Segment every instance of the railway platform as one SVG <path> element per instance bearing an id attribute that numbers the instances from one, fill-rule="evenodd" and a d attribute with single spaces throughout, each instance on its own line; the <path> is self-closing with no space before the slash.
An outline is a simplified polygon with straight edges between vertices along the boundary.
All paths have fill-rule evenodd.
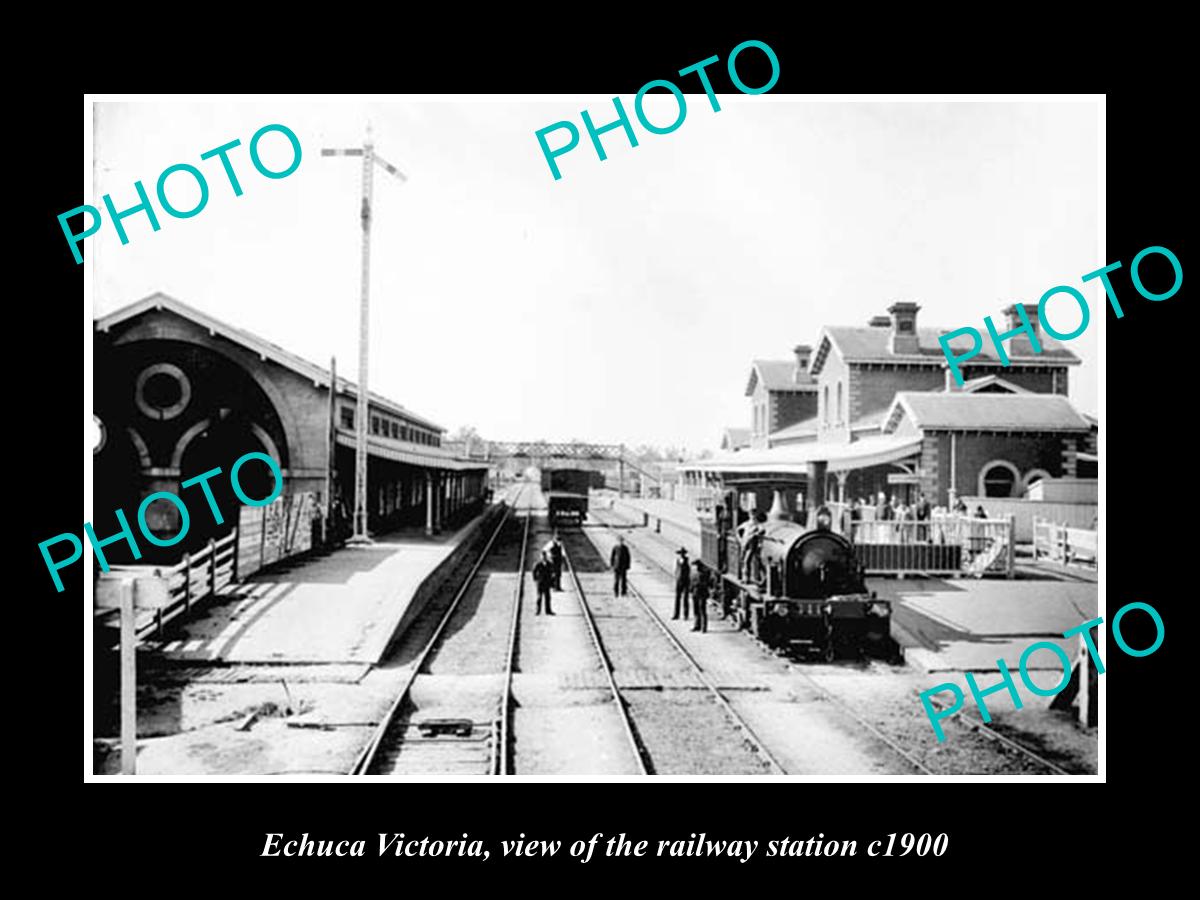
<path id="1" fill-rule="evenodd" d="M 480 516 L 453 532 L 429 536 L 419 529 L 408 529 L 379 536 L 371 546 L 341 548 L 330 554 L 256 576 L 227 590 L 200 617 L 186 623 L 162 642 L 148 644 L 170 660 L 233 663 L 376 664 L 422 594 L 422 590 L 471 538 L 485 517 Z"/>
<path id="2" fill-rule="evenodd" d="M 500 507 L 494 506 L 456 531 L 430 536 L 412 529 L 379 536 L 371 547 L 349 548 L 260 574 L 223 592 L 196 618 L 170 626 L 161 641 L 143 641 L 138 653 L 138 770 L 140 774 L 288 774 L 345 772 L 386 707 L 400 670 L 379 665 L 394 637 L 405 629 L 487 531 Z M 118 760 L 103 735 L 116 733 L 116 699 L 96 708 L 97 773 L 109 772 Z"/>
<path id="3" fill-rule="evenodd" d="M 1078 638 L 1062 638 L 1062 632 L 1098 616 L 1096 585 L 1082 581 L 1030 580 L 1007 581 L 922 579 L 870 579 L 871 587 L 893 602 L 894 616 L 893 627 L 899 632 L 909 665 L 923 672 L 999 671 L 996 660 L 1002 658 L 1012 667 L 1029 644 L 1042 640 L 1057 644 L 1073 659 L 1078 648 Z M 1030 670 L 1047 669 L 1046 685 L 1056 684 L 1062 664 L 1048 651 L 1030 657 Z"/>

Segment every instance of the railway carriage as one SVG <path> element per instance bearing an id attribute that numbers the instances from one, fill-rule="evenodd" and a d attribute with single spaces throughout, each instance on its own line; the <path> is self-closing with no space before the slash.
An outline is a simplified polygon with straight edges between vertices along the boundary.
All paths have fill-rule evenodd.
<path id="1" fill-rule="evenodd" d="M 864 569 L 848 539 L 830 529 L 827 510 L 818 511 L 816 528 L 808 529 L 785 518 L 779 502 L 765 521 L 746 520 L 737 524 L 738 509 L 731 491 L 715 509 L 715 519 L 702 522 L 701 562 L 718 574 L 730 599 L 735 602 L 741 624 L 770 646 L 796 646 L 830 661 L 839 655 L 862 654 L 899 661 L 902 650 L 890 634 L 891 602 L 879 599 L 865 587 Z M 758 545 L 757 553 L 752 549 L 743 565 L 743 549 L 750 541 Z"/>
<path id="2" fill-rule="evenodd" d="M 589 489 L 594 480 L 595 473 L 590 470 L 572 469 L 548 469 L 542 471 L 542 490 L 546 499 L 548 519 L 553 527 L 562 524 L 581 525 L 587 517 L 589 496 Z"/>

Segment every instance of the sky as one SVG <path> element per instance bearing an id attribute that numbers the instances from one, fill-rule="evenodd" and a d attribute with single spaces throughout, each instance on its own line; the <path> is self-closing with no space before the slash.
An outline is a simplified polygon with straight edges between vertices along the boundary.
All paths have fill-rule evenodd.
<path id="1" fill-rule="evenodd" d="M 1093 325 L 1068 345 L 1084 362 L 1071 372 L 1071 399 L 1085 412 L 1097 412 L 1097 331 L 1104 299 L 1080 277 L 1104 265 L 1098 233 L 1098 109 L 1090 102 L 948 103 L 812 102 L 811 98 L 719 95 L 719 113 L 701 95 L 688 95 L 685 122 L 672 134 L 651 135 L 633 118 L 637 148 L 617 129 L 602 136 L 608 160 L 598 160 L 579 117 L 588 108 L 597 126 L 616 118 L 611 97 L 278 101 L 102 102 L 95 106 L 93 206 L 109 192 L 118 211 L 136 204 L 135 180 L 152 196 L 161 171 L 187 162 L 204 172 L 211 192 L 207 207 L 189 219 L 170 218 L 157 206 L 161 229 L 155 233 L 142 213 L 123 220 L 130 240 L 123 247 L 109 221 L 85 245 L 98 317 L 159 290 L 326 367 L 334 355 L 340 373 L 356 379 L 360 280 L 360 159 L 320 157 L 320 148 L 360 146 L 369 120 L 379 155 L 406 173 L 406 183 L 375 169 L 371 267 L 370 388 L 451 430 L 466 425 L 495 440 L 570 440 L 715 449 L 725 426 L 750 426 L 750 405 L 743 393 L 753 358 L 789 358 L 796 343 L 814 344 L 823 325 L 862 325 L 897 300 L 917 301 L 920 326 L 975 327 L 1013 301 L 1035 302 L 1053 285 L 1073 285 L 1090 298 Z M 302 145 L 302 163 L 288 178 L 268 179 L 257 173 L 247 154 L 251 136 L 265 124 L 291 127 Z M 534 133 L 562 119 L 576 123 L 582 143 L 558 159 L 563 178 L 553 179 Z M 200 161 L 200 154 L 235 139 L 243 142 L 229 154 L 245 193 L 235 198 L 218 160 Z M 282 170 L 292 158 L 287 139 L 274 132 L 259 144 L 265 165 Z M 195 205 L 199 188 L 183 173 L 167 181 L 168 198 L 181 210 Z M 644 108 L 651 122 L 668 124 L 678 113 L 671 95 L 650 95 Z M 1058 331 L 1073 331 L 1080 315 L 1066 303 L 1050 315 Z"/>

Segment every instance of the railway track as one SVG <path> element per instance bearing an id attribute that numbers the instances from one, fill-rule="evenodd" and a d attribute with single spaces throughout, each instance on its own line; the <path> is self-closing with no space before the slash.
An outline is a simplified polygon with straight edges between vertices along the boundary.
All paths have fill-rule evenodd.
<path id="1" fill-rule="evenodd" d="M 580 543 L 588 541 L 581 531 L 562 531 L 567 567 L 593 642 L 603 666 L 613 701 L 621 713 L 622 723 L 643 774 L 755 774 L 786 774 L 785 770 L 686 647 L 677 638 L 640 591 L 632 584 L 627 588 L 641 614 L 630 618 L 626 598 L 607 600 L 610 574 L 605 567 L 593 567 L 581 577 L 576 561 L 585 550 Z M 689 691 L 700 692 L 708 704 L 686 696 Z"/>
<path id="2" fill-rule="evenodd" d="M 480 717 L 477 711 L 488 707 L 489 684 L 483 684 L 483 697 L 468 692 L 461 700 L 452 695 L 450 706 L 462 708 L 462 714 L 414 719 L 413 689 L 420 676 L 431 676 L 430 666 L 446 648 L 451 622 L 463 629 L 477 619 L 495 618 L 500 612 L 493 581 L 502 582 L 503 564 L 484 583 L 481 574 L 486 563 L 508 550 L 498 546 L 515 524 L 514 514 L 525 491 L 520 489 L 449 602 L 439 610 L 435 601 L 400 644 L 418 642 L 395 696 L 350 771 L 352 775 L 435 772 L 462 774 L 505 774 L 511 770 L 512 675 L 517 651 L 517 637 L 531 516 L 527 510 L 522 519 L 517 574 L 509 597 L 502 692 L 494 699 L 493 712 Z M 467 610 L 464 600 L 471 596 L 475 606 Z M 487 603 L 490 616 L 478 615 Z M 436 624 L 428 628 L 436 614 Z"/>
<path id="3" fill-rule="evenodd" d="M 854 708 L 802 667 L 793 666 L 792 670 L 820 697 L 839 709 L 862 729 L 869 733 L 873 739 L 881 744 L 916 772 L 923 775 L 934 775 L 932 771 L 894 740 L 857 712 Z M 672 579 L 674 573 L 653 556 L 639 550 L 639 556 Z M 751 635 L 751 639 L 770 655 L 781 655 L 777 649 L 769 646 Z M 670 634 L 667 626 L 639 593 L 642 603 L 655 617 L 662 628 Z M 603 517 L 593 513 L 593 518 L 612 532 L 616 530 L 612 524 Z M 656 533 L 648 531 L 665 549 L 673 549 L 673 545 Z M 678 639 L 671 633 L 672 640 L 678 643 Z M 635 590 L 631 584 L 630 591 Z"/>
<path id="4" fill-rule="evenodd" d="M 1069 772 L 1051 761 L 1045 758 L 1029 747 L 994 729 L 980 719 L 961 710 L 949 717 L 961 723 L 966 728 L 989 739 L 1010 750 L 1037 766 L 1044 769 L 1051 774 L 1068 776 L 1076 773 Z M 935 698 L 929 698 L 939 710 L 944 712 L 947 706 Z M 914 691 L 919 699 L 922 693 Z"/>
<path id="5" fill-rule="evenodd" d="M 958 721 L 966 730 L 976 733 L 1024 759 L 1033 766 L 1053 775 L 1068 775 L 1072 774 L 1021 742 L 997 730 L 963 710 L 950 717 Z M 931 775 L 935 774 L 864 717 L 810 672 L 798 665 L 792 669 L 829 701 L 836 705 L 921 773 Z M 645 530 L 647 534 L 668 551 L 675 547 L 655 531 Z M 768 653 L 783 655 L 781 651 L 766 644 L 750 635 L 753 640 Z M 642 552 L 643 557 L 660 570 L 667 571 L 660 561 Z M 611 529 L 611 524 L 595 517 Z M 935 699 L 941 710 L 947 708 Z M 624 519 L 621 524 L 634 525 Z"/>
<path id="6" fill-rule="evenodd" d="M 651 757 L 635 728 L 632 719 L 630 709 L 617 684 L 614 667 L 599 632 L 594 615 L 577 572 L 571 561 L 571 557 L 564 544 L 564 563 L 577 595 L 589 636 L 600 660 L 609 692 L 621 722 L 623 731 L 638 768 L 637 774 L 646 775 L 653 774 Z"/>

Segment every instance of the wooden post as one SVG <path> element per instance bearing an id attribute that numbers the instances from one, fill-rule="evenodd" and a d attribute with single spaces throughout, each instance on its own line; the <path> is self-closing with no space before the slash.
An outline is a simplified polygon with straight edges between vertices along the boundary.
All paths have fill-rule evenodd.
<path id="1" fill-rule="evenodd" d="M 432 535 L 434 528 L 434 518 L 433 505 L 434 497 L 432 473 L 426 469 L 425 476 L 425 491 L 426 520 L 425 531 L 426 535 Z"/>
<path id="2" fill-rule="evenodd" d="M 1015 573 L 1015 515 L 1010 514 L 1008 517 L 1009 528 L 1008 529 L 1008 556 L 1007 577 L 1011 579 Z"/>
<path id="3" fill-rule="evenodd" d="M 184 591 L 184 601 L 185 617 L 190 609 L 191 596 L 190 581 L 190 553 L 185 553 L 183 557 L 183 562 L 185 578 Z"/>
<path id="4" fill-rule="evenodd" d="M 208 545 L 210 556 L 209 560 L 210 582 L 210 592 L 215 595 L 217 588 L 217 555 L 215 539 L 210 538 Z"/>
<path id="5" fill-rule="evenodd" d="M 123 580 L 121 588 L 120 629 L 120 716 L 121 772 L 125 775 L 136 775 L 136 637 L 134 599 L 134 583 L 132 579 Z"/>
<path id="6" fill-rule="evenodd" d="M 238 578 L 239 539 L 239 529 L 236 525 L 232 532 L 232 556 L 231 581 L 237 584 Z"/>
<path id="7" fill-rule="evenodd" d="M 260 559 L 258 568 L 261 570 L 263 568 L 265 557 L 265 548 L 267 524 L 267 507 L 260 507 L 259 510 L 261 528 L 260 539 Z"/>
<path id="8" fill-rule="evenodd" d="M 337 390 L 336 357 L 331 357 L 329 415 L 327 453 L 327 463 L 325 477 L 325 507 L 322 523 L 321 539 L 323 544 L 328 543 L 328 523 L 334 509 L 332 493 L 334 478 L 334 467 L 336 452 L 336 400 Z"/>
<path id="9" fill-rule="evenodd" d="M 1081 633 L 1079 637 L 1079 689 L 1077 697 L 1080 724 L 1086 727 L 1096 727 L 1098 723 L 1098 676 L 1090 655 L 1086 641 Z M 1091 633 L 1094 642 L 1098 636 L 1098 628 L 1092 628 Z"/>

